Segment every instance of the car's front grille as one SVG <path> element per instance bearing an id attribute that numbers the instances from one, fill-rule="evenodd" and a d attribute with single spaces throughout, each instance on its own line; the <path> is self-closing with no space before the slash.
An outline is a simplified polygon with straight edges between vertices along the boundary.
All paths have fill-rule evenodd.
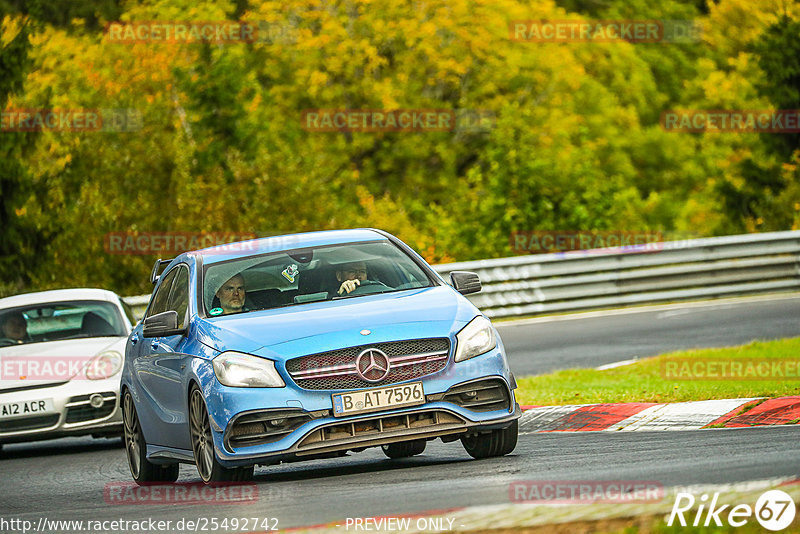
<path id="1" fill-rule="evenodd" d="M 52 414 L 48 415 L 45 415 L 6 420 L 4 421 L 0 421 L 0 432 L 14 432 L 39 429 L 47 428 L 56 425 L 59 420 L 59 414 Z"/>
<path id="2" fill-rule="evenodd" d="M 115 392 L 103 392 L 102 395 L 104 402 L 100 407 L 96 408 L 90 405 L 90 395 L 84 395 L 76 397 L 72 397 L 67 404 L 66 424 L 90 421 L 105 418 L 112 414 L 116 406 L 117 401 Z"/>
<path id="3" fill-rule="evenodd" d="M 450 348 L 449 338 L 431 338 L 381 343 L 352 347 L 291 359 L 286 362 L 286 368 L 293 380 L 302 388 L 310 390 L 329 390 L 365 388 L 395 383 L 422 377 L 442 370 L 446 367 Z M 389 371 L 384 379 L 376 381 L 368 381 L 360 376 L 356 367 L 356 358 L 365 350 L 370 348 L 378 349 L 387 356 L 389 363 Z"/>

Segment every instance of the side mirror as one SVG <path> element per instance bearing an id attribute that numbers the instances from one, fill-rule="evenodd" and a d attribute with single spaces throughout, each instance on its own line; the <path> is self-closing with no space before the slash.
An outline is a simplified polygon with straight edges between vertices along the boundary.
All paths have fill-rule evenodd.
<path id="1" fill-rule="evenodd" d="M 178 328 L 178 316 L 177 312 L 173 310 L 160 313 L 149 317 L 144 320 L 143 327 L 143 337 L 147 338 L 162 337 L 181 334 L 185 334 L 186 328 Z"/>
<path id="2" fill-rule="evenodd" d="M 454 289 L 463 295 L 479 292 L 482 288 L 480 280 L 477 274 L 473 272 L 463 271 L 452 271 L 450 274 L 451 282 Z"/>

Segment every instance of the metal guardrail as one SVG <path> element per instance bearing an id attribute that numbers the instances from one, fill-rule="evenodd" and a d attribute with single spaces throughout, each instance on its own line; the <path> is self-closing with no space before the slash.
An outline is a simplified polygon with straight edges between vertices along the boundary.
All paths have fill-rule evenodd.
<path id="1" fill-rule="evenodd" d="M 672 301 L 703 299 L 730 296 L 800 290 L 800 231 L 790 231 L 709 238 L 634 246 L 473 261 L 437 265 L 433 268 L 449 282 L 449 272 L 457 270 L 473 271 L 479 275 L 483 286 L 482 292 L 468 296 L 488 317 L 503 317 L 526 316 Z M 139 316 L 145 311 L 150 295 L 124 298 Z"/>
<path id="2" fill-rule="evenodd" d="M 141 319 L 145 312 L 150 300 L 151 294 L 134 296 L 127 297 L 123 297 L 123 299 L 132 309 L 137 319 Z"/>
<path id="3" fill-rule="evenodd" d="M 454 270 L 476 271 L 483 284 L 482 291 L 468 298 L 489 317 L 526 316 L 631 305 L 800 290 L 800 231 L 792 231 L 708 238 L 625 247 L 475 261 L 438 265 L 434 268 L 445 278 Z"/>

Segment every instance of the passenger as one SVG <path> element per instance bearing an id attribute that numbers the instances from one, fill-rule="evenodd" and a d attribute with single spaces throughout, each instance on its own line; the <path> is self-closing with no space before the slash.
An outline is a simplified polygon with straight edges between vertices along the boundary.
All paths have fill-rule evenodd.
<path id="1" fill-rule="evenodd" d="M 227 281 L 217 290 L 216 295 L 219 301 L 224 314 L 235 313 L 249 310 L 245 307 L 246 295 L 244 278 L 240 273 L 232 277 Z"/>
<path id="2" fill-rule="evenodd" d="M 14 312 L 4 316 L 2 324 L 2 334 L 0 337 L 13 341 L 18 345 L 30 340 L 27 330 L 27 323 L 22 313 L 20 312 Z"/>
<path id="3" fill-rule="evenodd" d="M 338 295 L 343 295 L 345 292 L 349 294 L 359 286 L 362 282 L 367 280 L 367 269 L 364 261 L 345 264 L 336 271 L 336 275 L 337 279 L 341 284 L 338 290 Z"/>

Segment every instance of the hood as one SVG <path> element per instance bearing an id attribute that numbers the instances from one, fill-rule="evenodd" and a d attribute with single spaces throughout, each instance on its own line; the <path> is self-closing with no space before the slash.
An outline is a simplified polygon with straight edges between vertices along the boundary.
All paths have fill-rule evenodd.
<path id="1" fill-rule="evenodd" d="M 125 337 L 103 337 L 101 338 L 83 338 L 0 347 L 0 391 L 28 386 L 54 384 L 63 382 L 70 379 L 82 371 L 85 364 L 100 353 L 112 350 L 124 354 Z"/>
<path id="2" fill-rule="evenodd" d="M 271 358 L 281 359 L 343 347 L 401 339 L 435 337 L 448 337 L 454 328 L 462 326 L 479 313 L 471 303 L 448 286 L 436 286 L 428 288 L 305 304 L 224 317 L 200 319 L 197 332 L 203 343 L 219 351 L 234 350 L 256 354 Z M 362 335 L 361 330 L 370 330 L 370 335 Z"/>

